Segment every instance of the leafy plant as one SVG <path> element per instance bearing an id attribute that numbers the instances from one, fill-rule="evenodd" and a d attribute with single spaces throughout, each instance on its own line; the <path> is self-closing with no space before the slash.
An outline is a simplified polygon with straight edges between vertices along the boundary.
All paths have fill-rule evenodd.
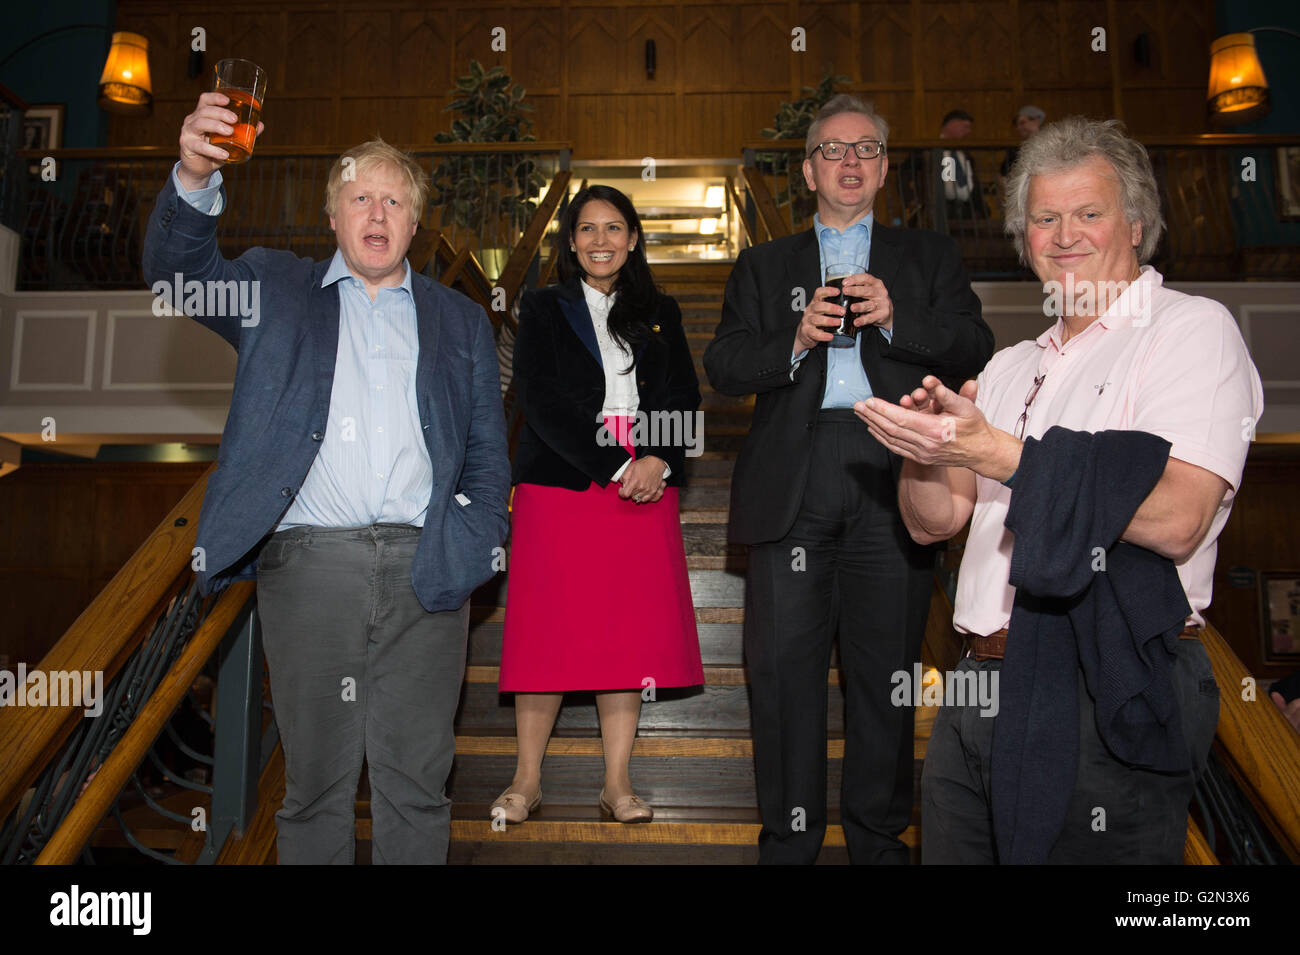
<path id="1" fill-rule="evenodd" d="M 829 67 L 817 87 L 802 87 L 800 97 L 792 101 L 780 103 L 772 126 L 760 131 L 763 138 L 804 140 L 816 114 L 836 94 L 835 83 L 848 83 L 849 77 L 834 75 Z M 775 176 L 784 184 L 775 192 L 774 201 L 778 207 L 791 206 L 792 222 L 797 223 L 810 218 L 816 208 L 816 200 L 807 187 L 801 171 L 802 155 L 796 157 L 787 152 L 764 152 L 756 154 L 756 163 L 760 172 Z"/>
<path id="2" fill-rule="evenodd" d="M 530 218 L 545 180 L 532 154 L 486 153 L 446 156 L 433 172 L 434 204 L 444 209 L 444 219 L 478 234 L 494 232 L 504 220 L 512 230 L 519 231 Z M 470 61 L 470 74 L 458 78 L 447 110 L 460 114 L 451 124 L 450 131 L 435 134 L 437 143 L 535 142 L 532 120 L 526 115 L 535 109 L 524 101 L 526 91 L 498 65 L 486 71 L 478 61 Z"/>

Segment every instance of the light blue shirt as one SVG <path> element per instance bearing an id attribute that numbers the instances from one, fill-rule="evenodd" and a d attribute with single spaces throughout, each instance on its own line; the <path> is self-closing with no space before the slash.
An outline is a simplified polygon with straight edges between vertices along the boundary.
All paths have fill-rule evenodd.
<path id="1" fill-rule="evenodd" d="M 400 286 L 380 289 L 372 303 L 362 281 L 352 274 L 337 249 L 321 283 L 323 288 L 335 283 L 339 298 L 339 334 L 328 419 L 320 450 L 301 488 L 277 529 L 303 525 L 322 527 L 361 527 L 379 522 L 422 526 L 432 489 L 432 467 L 423 435 L 415 389 L 418 337 L 409 261 Z M 187 194 L 173 171 L 177 194 L 200 211 L 215 215 L 219 210 L 221 175 L 216 171 L 206 188 Z"/>
<path id="2" fill-rule="evenodd" d="M 861 326 L 858 330 L 854 346 L 847 348 L 827 348 L 827 377 L 821 408 L 851 408 L 858 401 L 871 397 L 872 393 L 861 358 L 862 340 L 874 330 L 892 340 L 891 332 L 872 326 Z M 813 227 L 818 237 L 820 280 L 825 281 L 826 267 L 831 264 L 851 262 L 865 269 L 869 263 L 871 228 L 874 221 L 873 212 L 843 231 L 822 224 L 819 214 L 814 216 Z M 796 363 L 806 356 L 806 351 L 794 357 L 791 363 Z"/>

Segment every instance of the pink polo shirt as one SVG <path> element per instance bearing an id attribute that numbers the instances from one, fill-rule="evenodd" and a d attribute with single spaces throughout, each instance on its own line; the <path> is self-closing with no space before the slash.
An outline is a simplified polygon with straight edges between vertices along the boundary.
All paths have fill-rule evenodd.
<path id="1" fill-rule="evenodd" d="M 1163 288 L 1163 276 L 1146 265 L 1138 278 L 1100 318 L 1062 345 L 1063 319 L 1034 341 L 1025 341 L 996 353 L 978 379 L 977 405 L 994 426 L 1013 433 L 1036 375 L 1047 375 L 1029 410 L 1025 436 L 1039 438 L 1052 426 L 1089 432 L 1113 429 L 1147 431 L 1171 442 L 1171 456 L 1220 475 L 1230 486 L 1198 551 L 1176 568 L 1194 613 L 1188 622 L 1204 623 L 1201 613 L 1210 602 L 1218 536 L 1227 520 L 1263 402 L 1261 382 L 1232 315 L 1219 302 Z M 1008 583 L 1014 537 L 1003 525 L 1013 490 L 977 474 L 977 497 L 958 581 L 953 623 L 959 631 L 987 635 L 1009 626 L 1015 589 Z"/>

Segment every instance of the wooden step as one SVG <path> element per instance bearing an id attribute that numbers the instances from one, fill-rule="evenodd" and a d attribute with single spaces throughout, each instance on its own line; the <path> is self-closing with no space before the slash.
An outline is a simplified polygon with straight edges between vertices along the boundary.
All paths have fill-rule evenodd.
<path id="1" fill-rule="evenodd" d="M 742 665 L 709 665 L 703 667 L 704 686 L 748 686 L 748 677 L 747 668 Z M 480 683 L 495 686 L 499 683 L 500 666 L 491 664 L 467 666 L 464 679 L 466 683 Z M 841 677 L 838 667 L 829 667 L 828 672 L 827 685 L 839 686 Z"/>
<path id="2" fill-rule="evenodd" d="M 748 736 L 751 729 L 748 686 L 740 685 L 706 686 L 693 688 L 657 688 L 655 701 L 643 704 L 639 724 L 641 735 L 670 735 L 685 732 L 715 736 Z M 458 731 L 465 734 L 486 735 L 513 732 L 515 727 L 512 696 L 499 694 L 495 683 L 465 683 L 456 721 Z M 592 732 L 599 726 L 593 692 L 576 692 L 567 693 L 556 724 L 559 731 Z M 839 734 L 843 729 L 843 692 L 831 687 L 828 693 L 828 733 Z M 727 608 L 738 616 L 741 612 Z"/>

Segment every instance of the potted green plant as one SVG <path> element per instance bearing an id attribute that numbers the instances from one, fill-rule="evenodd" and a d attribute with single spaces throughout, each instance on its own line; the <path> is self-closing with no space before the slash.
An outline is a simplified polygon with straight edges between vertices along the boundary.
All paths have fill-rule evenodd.
<path id="1" fill-rule="evenodd" d="M 493 260 L 507 255 L 517 233 L 526 225 L 537 205 L 539 193 L 546 181 L 531 153 L 488 153 L 447 156 L 432 170 L 433 204 L 441 208 L 443 224 L 463 229 L 480 241 L 480 256 L 490 276 L 500 273 Z M 526 115 L 535 109 L 524 101 L 525 91 L 500 65 L 487 70 L 477 61 L 471 61 L 469 74 L 459 78 L 450 94 L 454 97 L 445 110 L 457 113 L 449 131 L 435 134 L 437 143 L 535 142 L 532 120 Z"/>

